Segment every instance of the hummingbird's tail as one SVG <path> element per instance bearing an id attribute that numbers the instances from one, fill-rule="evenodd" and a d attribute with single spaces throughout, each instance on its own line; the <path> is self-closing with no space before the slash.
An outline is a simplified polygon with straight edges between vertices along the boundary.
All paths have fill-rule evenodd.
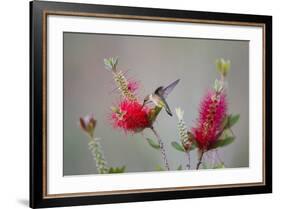
<path id="1" fill-rule="evenodd" d="M 168 115 L 170 115 L 172 117 L 173 116 L 172 112 L 169 107 L 167 103 L 165 101 L 165 106 L 164 107 Z"/>
<path id="2" fill-rule="evenodd" d="M 172 117 L 173 116 L 171 110 L 169 108 L 165 107 L 166 112 Z"/>

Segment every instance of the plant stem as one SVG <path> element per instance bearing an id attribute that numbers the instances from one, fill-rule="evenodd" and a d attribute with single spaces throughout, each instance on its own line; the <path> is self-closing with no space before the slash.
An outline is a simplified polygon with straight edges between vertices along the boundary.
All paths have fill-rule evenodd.
<path id="1" fill-rule="evenodd" d="M 189 152 L 185 152 L 187 157 L 187 162 L 188 162 L 186 166 L 189 171 L 191 167 L 190 164 L 190 153 Z"/>
<path id="2" fill-rule="evenodd" d="M 236 137 L 234 133 L 230 127 L 229 129 L 233 137 Z"/>
<path id="3" fill-rule="evenodd" d="M 204 151 L 201 151 L 198 162 L 196 168 L 197 171 L 202 163 L 203 155 L 204 155 Z"/>
<path id="4" fill-rule="evenodd" d="M 221 159 L 217 149 L 215 151 L 216 156 L 220 163 L 224 164 L 224 163 Z"/>
<path id="5" fill-rule="evenodd" d="M 171 170 L 170 169 L 167 158 L 163 142 L 162 141 L 156 130 L 155 130 L 153 126 L 151 126 L 151 129 L 154 134 L 156 137 L 158 141 L 160 148 L 163 160 L 164 160 L 164 163 L 167 170 Z"/>

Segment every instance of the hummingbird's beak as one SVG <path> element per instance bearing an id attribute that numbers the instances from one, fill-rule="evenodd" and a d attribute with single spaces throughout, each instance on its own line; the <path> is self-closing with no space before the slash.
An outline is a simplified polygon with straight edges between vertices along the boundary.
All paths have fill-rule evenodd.
<path id="1" fill-rule="evenodd" d="M 142 108 L 145 106 L 146 102 L 144 99 L 142 106 Z"/>

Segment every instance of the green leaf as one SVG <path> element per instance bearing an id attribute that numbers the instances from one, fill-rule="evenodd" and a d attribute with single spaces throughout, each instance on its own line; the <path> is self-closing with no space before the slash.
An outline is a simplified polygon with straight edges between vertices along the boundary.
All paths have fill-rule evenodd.
<path id="1" fill-rule="evenodd" d="M 218 163 L 220 164 L 216 164 L 213 168 L 214 169 L 220 169 L 225 168 L 224 163 Z"/>
<path id="2" fill-rule="evenodd" d="M 223 85 L 220 81 L 216 79 L 214 85 L 214 89 L 216 92 L 220 92 L 222 90 L 223 86 Z"/>
<path id="3" fill-rule="evenodd" d="M 229 115 L 228 118 L 228 126 L 229 128 L 236 124 L 239 120 L 240 119 L 240 115 L 238 114 L 236 115 Z"/>
<path id="4" fill-rule="evenodd" d="M 163 171 L 166 170 L 159 165 L 157 165 L 156 168 L 157 171 Z"/>
<path id="5" fill-rule="evenodd" d="M 181 146 L 178 142 L 174 141 L 170 144 L 177 150 L 183 152 L 185 152 L 185 150 L 182 145 Z"/>
<path id="6" fill-rule="evenodd" d="M 195 144 L 194 142 L 191 146 L 190 150 L 188 151 L 194 150 L 197 146 L 196 142 Z"/>
<path id="7" fill-rule="evenodd" d="M 222 58 L 218 59 L 216 61 L 216 67 L 219 73 L 220 73 L 225 77 L 228 73 L 230 69 L 231 65 L 231 64 L 230 60 L 225 60 Z"/>
<path id="8" fill-rule="evenodd" d="M 116 69 L 118 62 L 118 57 L 109 57 L 111 58 L 104 59 L 104 64 L 106 69 L 116 71 Z"/>
<path id="9" fill-rule="evenodd" d="M 182 170 L 182 165 L 179 165 L 177 168 L 177 170 Z"/>
<path id="10" fill-rule="evenodd" d="M 155 149 L 160 149 L 160 147 L 159 143 L 153 142 L 155 141 L 149 138 L 146 138 L 146 139 L 150 146 L 154 148 Z"/>
<path id="11" fill-rule="evenodd" d="M 110 167 L 108 173 L 124 173 L 126 168 L 126 166 L 121 166 L 123 167 Z"/>
<path id="12" fill-rule="evenodd" d="M 171 143 L 172 147 L 173 147 L 177 150 L 182 152 L 186 152 L 183 146 L 177 142 L 175 141 L 174 141 Z M 190 151 L 194 150 L 197 146 L 196 143 L 193 143 L 191 146 L 190 150 L 188 151 Z"/>
<path id="13" fill-rule="evenodd" d="M 227 138 L 217 140 L 213 146 L 212 145 L 212 149 L 219 148 L 217 147 L 222 147 L 226 146 L 230 144 L 234 141 L 235 138 L 233 137 L 225 137 Z"/>
<path id="14" fill-rule="evenodd" d="M 202 169 L 208 169 L 208 165 L 204 162 L 202 164 Z"/>
<path id="15" fill-rule="evenodd" d="M 230 115 L 229 116 L 225 116 L 223 120 L 221 125 L 221 129 L 229 128 L 228 127 L 228 123 Z"/>

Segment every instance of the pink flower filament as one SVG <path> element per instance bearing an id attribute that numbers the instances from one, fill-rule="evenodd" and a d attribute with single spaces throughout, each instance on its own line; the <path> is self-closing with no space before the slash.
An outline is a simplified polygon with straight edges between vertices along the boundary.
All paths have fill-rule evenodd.
<path id="1" fill-rule="evenodd" d="M 118 111 L 112 112 L 111 117 L 113 121 L 113 126 L 119 128 L 123 129 L 126 132 L 134 132 L 134 133 L 142 131 L 145 128 L 150 127 L 149 114 L 149 109 L 146 107 L 142 107 L 142 105 L 137 101 L 124 100 L 119 104 L 118 109 Z"/>
<path id="2" fill-rule="evenodd" d="M 227 109 L 226 95 L 224 93 L 208 92 L 201 103 L 200 107 L 199 116 L 199 117 L 196 128 L 192 128 L 192 132 L 198 145 L 200 149 L 204 150 L 208 150 L 211 146 L 218 138 L 220 134 L 222 128 L 221 126 L 224 119 L 226 115 Z"/>

